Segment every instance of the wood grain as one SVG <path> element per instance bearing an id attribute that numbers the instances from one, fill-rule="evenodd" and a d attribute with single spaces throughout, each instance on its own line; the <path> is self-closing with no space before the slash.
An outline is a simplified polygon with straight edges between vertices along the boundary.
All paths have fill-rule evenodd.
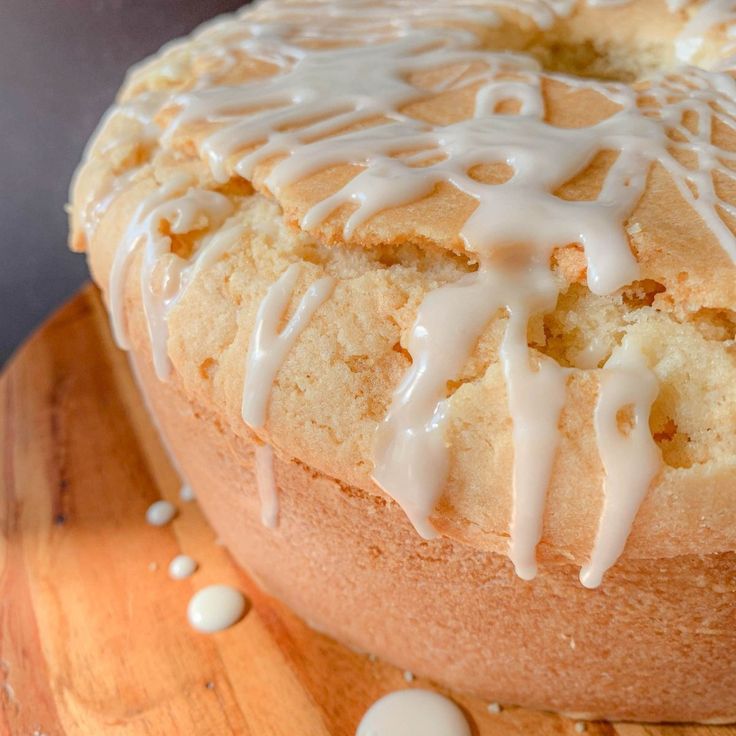
<path id="1" fill-rule="evenodd" d="M 115 734 L 301 736 L 352 736 L 364 710 L 383 693 L 403 687 L 432 685 L 417 679 L 410 686 L 395 668 L 351 651 L 308 628 L 282 605 L 261 592 L 218 544 L 195 504 L 178 502 L 179 481 L 156 438 L 131 378 L 125 357 L 113 346 L 97 291 L 88 286 L 44 325 L 15 356 L 0 379 L 2 470 L 0 509 L 0 734 Z M 247 594 L 251 607 L 241 623 L 216 635 L 200 635 L 188 627 L 184 610 L 193 591 L 214 581 L 235 584 Z M 575 734 L 574 722 L 561 716 L 509 708 L 491 715 L 477 699 L 453 694 L 472 721 L 476 736 Z M 588 723 L 586 733 L 633 736 L 736 736 L 734 727 Z M 178 518 L 166 528 L 152 528 L 143 522 L 146 506 L 163 496 L 180 507 Z M 201 568 L 187 581 L 170 581 L 165 573 L 169 560 L 182 551 L 198 560 Z"/>

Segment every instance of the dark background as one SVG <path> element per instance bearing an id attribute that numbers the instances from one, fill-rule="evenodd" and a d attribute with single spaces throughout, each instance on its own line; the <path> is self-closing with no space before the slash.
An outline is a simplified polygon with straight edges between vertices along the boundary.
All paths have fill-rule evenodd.
<path id="1" fill-rule="evenodd" d="M 87 140 L 106 108 L 110 105 L 128 67 L 173 38 L 188 33 L 202 21 L 245 4 L 245 0 L 0 0 L 0 221 L 0 365 L 47 313 L 76 290 L 87 276 L 85 259 L 66 250 L 67 221 L 64 209 L 70 179 Z"/>

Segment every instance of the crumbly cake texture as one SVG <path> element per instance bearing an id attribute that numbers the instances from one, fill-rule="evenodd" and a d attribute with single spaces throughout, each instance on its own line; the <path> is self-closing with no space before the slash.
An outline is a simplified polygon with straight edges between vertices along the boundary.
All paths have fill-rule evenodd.
<path id="1" fill-rule="evenodd" d="M 240 414 L 243 374 L 249 336 L 262 295 L 290 260 L 305 259 L 304 287 L 325 270 L 342 276 L 334 294 L 308 326 L 279 373 L 274 389 L 265 438 L 285 457 L 294 457 L 328 475 L 376 493 L 370 477 L 373 435 L 408 361 L 400 342 L 411 326 L 418 303 L 428 290 L 462 273 L 464 262 L 406 245 L 402 252 L 335 249 L 319 245 L 281 223 L 277 206 L 258 195 L 242 198 L 240 217 L 253 224 L 243 244 L 198 278 L 171 314 L 169 351 L 185 392 L 218 408 L 231 431 L 245 437 L 248 433 Z M 723 551 L 734 546 L 733 458 L 736 454 L 731 426 L 736 400 L 728 387 L 736 375 L 734 352 L 722 340 L 733 326 L 703 316 L 682 322 L 646 303 L 653 295 L 645 293 L 611 298 L 593 296 L 579 283 L 567 291 L 558 308 L 537 330 L 537 340 L 562 357 L 575 356 L 577 338 L 600 337 L 613 345 L 618 333 L 637 331 L 645 336 L 662 388 L 651 419 L 668 464 L 640 511 L 625 552 L 642 558 Z M 437 526 L 478 546 L 504 552 L 510 504 L 511 441 L 503 377 L 496 360 L 505 318 L 501 315 L 488 329 L 452 398 L 453 420 L 449 441 L 454 452 L 450 483 L 438 509 Z M 562 422 L 563 444 L 550 490 L 541 556 L 550 553 L 580 562 L 589 550 L 598 519 L 602 473 L 594 443 L 592 421 L 597 382 L 588 372 L 573 375 Z M 96 279 L 104 285 L 107 254 L 101 249 L 90 254 Z M 141 313 L 136 280 L 129 279 L 127 314 Z M 135 349 L 148 352 L 147 335 L 142 329 Z M 108 223 L 102 223 L 99 238 L 104 238 Z M 112 233 L 121 233 L 111 217 Z M 131 214 L 122 209 L 123 224 Z M 139 198 L 131 191 L 132 207 Z"/>

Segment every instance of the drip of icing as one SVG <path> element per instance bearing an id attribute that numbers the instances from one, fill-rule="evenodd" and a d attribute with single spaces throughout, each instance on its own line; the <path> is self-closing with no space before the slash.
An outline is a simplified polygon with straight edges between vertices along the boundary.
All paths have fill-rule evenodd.
<path id="1" fill-rule="evenodd" d="M 447 698 L 435 692 L 421 689 L 407 689 L 393 692 L 381 698 L 372 705 L 363 717 L 356 731 L 356 736 L 443 736 L 471 736 L 470 727 L 460 708 Z"/>
<path id="2" fill-rule="evenodd" d="M 565 371 L 549 358 L 542 358 L 536 370 L 530 366 L 526 332 L 529 310 L 553 307 L 558 293 L 549 269 L 541 266 L 518 270 L 513 263 L 478 272 L 428 294 L 420 308 L 407 345 L 413 364 L 395 392 L 389 411 L 377 434 L 374 480 L 399 502 L 420 535 L 429 539 L 436 535 L 429 518 L 448 476 L 449 454 L 445 435 L 449 409 L 446 398 L 447 382 L 457 378 L 484 327 L 498 310 L 510 304 L 510 318 L 500 351 L 509 393 L 509 407 L 512 414 L 515 452 L 510 555 L 520 576 L 530 580 L 536 574 L 534 551 L 541 535 L 544 500 L 558 440 L 558 418 L 565 399 Z"/>
<path id="3" fill-rule="evenodd" d="M 324 277 L 312 283 L 300 300 L 294 313 L 283 328 L 278 330 L 292 296 L 302 266 L 298 262 L 290 265 L 277 281 L 269 288 L 258 309 L 247 356 L 242 406 L 242 418 L 252 429 L 261 429 L 265 424 L 272 387 L 277 373 L 296 340 L 307 325 L 320 305 L 330 296 L 334 287 L 334 278 Z M 278 498 L 273 465 L 273 450 L 269 445 L 257 444 L 255 452 L 256 477 L 261 506 L 261 520 L 266 527 L 276 527 L 278 512 Z"/>
<path id="4" fill-rule="evenodd" d="M 173 558 L 169 564 L 168 569 L 169 577 L 176 580 L 188 578 L 195 572 L 198 566 L 196 561 L 192 558 L 190 556 L 181 554 Z"/>
<path id="5" fill-rule="evenodd" d="M 157 376 L 162 380 L 168 376 L 170 366 L 166 346 L 168 335 L 166 320 L 169 309 L 182 294 L 182 275 L 190 261 L 172 252 L 172 237 L 161 230 L 163 223 L 168 223 L 170 234 L 179 235 L 205 229 L 217 229 L 232 211 L 232 205 L 226 197 L 216 192 L 187 187 L 191 181 L 187 175 L 177 175 L 165 185 L 144 199 L 141 203 L 125 235 L 123 244 L 117 249 L 110 276 L 110 306 L 114 335 L 119 346 L 126 349 L 130 347 L 124 320 L 123 300 L 126 277 L 132 257 L 138 248 L 143 248 L 144 257 L 141 272 L 141 289 L 149 334 L 153 350 L 153 361 Z"/>
<path id="6" fill-rule="evenodd" d="M 660 465 L 660 452 L 652 437 L 648 423 L 651 406 L 658 393 L 657 379 L 648 367 L 640 348 L 627 336 L 608 360 L 600 374 L 600 391 L 594 417 L 597 442 L 605 473 L 604 503 L 596 538 L 589 562 L 581 569 L 580 580 L 587 587 L 597 587 L 601 582 L 604 574 L 621 555 L 637 511 Z M 628 410 L 630 418 L 620 417 Z"/>
<path id="7" fill-rule="evenodd" d="M 257 444 L 255 450 L 255 467 L 257 484 L 261 505 L 261 519 L 264 526 L 271 528 L 276 528 L 278 520 L 278 494 L 274 476 L 273 448 L 267 444 Z"/>
<path id="8" fill-rule="evenodd" d="M 206 633 L 213 633 L 230 627 L 243 617 L 246 610 L 246 601 L 242 593 L 236 589 L 226 585 L 210 585 L 198 591 L 190 600 L 188 605 L 187 614 L 190 625 L 199 631 Z"/>
<path id="9" fill-rule="evenodd" d="M 437 535 L 428 518 L 443 489 L 448 471 L 448 455 L 445 436 L 448 408 L 445 398 L 447 383 L 458 375 L 479 334 L 502 302 L 489 299 L 492 289 L 492 273 L 481 271 L 429 293 L 422 303 L 408 340 L 407 347 L 412 357 L 412 364 L 394 393 L 389 411 L 379 428 L 376 440 L 374 480 L 399 503 L 420 535 L 428 539 Z"/>
<path id="10" fill-rule="evenodd" d="M 146 520 L 148 524 L 155 526 L 162 526 L 168 524 L 176 515 L 177 511 L 175 506 L 167 500 L 159 500 L 150 505 L 146 512 Z"/>
<path id="11" fill-rule="evenodd" d="M 530 297 L 519 290 L 510 305 L 509 321 L 501 347 L 501 355 L 507 387 L 509 408 L 513 423 L 512 431 L 514 454 L 512 493 L 513 500 L 509 550 L 509 556 L 519 577 L 528 581 L 536 576 L 536 547 L 541 538 L 546 495 L 559 441 L 558 421 L 566 396 L 566 371 L 553 360 L 545 357 L 540 358 L 536 371 L 530 366 L 527 331 L 530 308 L 537 311 L 554 306 L 558 294 L 551 274 L 546 268 L 537 270 L 539 283 L 533 284 L 534 291 Z"/>
<path id="12" fill-rule="evenodd" d="M 100 121 L 83 154 L 84 165 L 93 165 L 92 152 L 107 157 L 119 150 L 129 146 L 152 147 L 157 141 L 160 131 L 153 118 L 166 98 L 162 93 L 147 92 L 128 102 L 110 108 Z M 88 242 L 92 240 L 101 220 L 118 196 L 130 186 L 148 168 L 147 164 L 132 167 L 116 177 L 110 170 L 107 163 L 97 166 L 100 171 L 96 186 L 88 193 L 80 209 L 81 226 Z M 116 135 L 108 135 L 104 147 L 98 148 L 93 144 L 101 133 L 109 131 L 114 120 L 117 124 L 119 118 L 126 118 L 138 124 L 132 132 L 127 126 L 124 133 Z M 70 186 L 73 192 L 80 169 L 76 173 Z"/>
<path id="13" fill-rule="evenodd" d="M 243 420 L 254 429 L 262 428 L 265 423 L 271 389 L 275 376 L 293 345 L 320 306 L 331 294 L 335 283 L 332 277 L 324 277 L 312 283 L 300 300 L 294 313 L 283 328 L 279 330 L 285 312 L 292 297 L 301 268 L 301 263 L 293 263 L 268 290 L 257 311 L 255 326 L 252 332 L 246 361 L 245 382 L 243 394 L 242 413 Z"/>

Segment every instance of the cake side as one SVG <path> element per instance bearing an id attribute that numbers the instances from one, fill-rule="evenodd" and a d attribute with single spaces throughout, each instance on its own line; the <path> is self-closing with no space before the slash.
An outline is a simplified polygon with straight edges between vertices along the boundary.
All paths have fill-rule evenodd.
<path id="1" fill-rule="evenodd" d="M 264 589 L 282 599 L 311 625 L 358 650 L 369 652 L 412 672 L 495 702 L 569 712 L 580 718 L 622 720 L 728 722 L 736 716 L 736 676 L 731 655 L 736 644 L 736 608 L 734 604 L 735 553 L 684 556 L 655 560 L 624 559 L 609 572 L 601 590 L 588 591 L 579 584 L 575 564 L 544 562 L 534 583 L 519 580 L 506 556 L 447 539 L 421 540 L 395 503 L 325 475 L 297 460 L 278 457 L 275 468 L 282 500 L 279 527 L 270 530 L 261 524 L 255 465 L 256 445 L 223 425 L 219 408 L 206 398 L 192 399 L 177 377 L 164 385 L 157 380 L 149 354 L 133 351 L 141 387 L 176 459 L 197 489 L 198 501 L 222 541 Z"/>

